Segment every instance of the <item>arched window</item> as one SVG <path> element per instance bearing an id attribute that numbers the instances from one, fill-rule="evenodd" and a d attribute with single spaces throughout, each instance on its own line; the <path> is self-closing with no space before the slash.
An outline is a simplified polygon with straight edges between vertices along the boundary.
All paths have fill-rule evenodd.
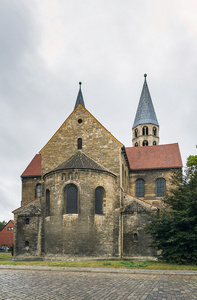
<path id="1" fill-rule="evenodd" d="M 138 241 L 138 237 L 137 233 L 134 233 L 133 235 L 133 239 L 134 241 Z"/>
<path id="2" fill-rule="evenodd" d="M 148 135 L 148 127 L 146 126 L 144 126 L 142 131 L 143 135 Z"/>
<path id="3" fill-rule="evenodd" d="M 137 139 L 138 133 L 138 129 L 136 127 L 135 132 L 135 136 Z"/>
<path id="4" fill-rule="evenodd" d="M 136 141 L 135 146 L 136 147 L 138 147 L 138 143 Z"/>
<path id="5" fill-rule="evenodd" d="M 135 196 L 138 197 L 144 197 L 144 180 L 142 179 L 137 179 L 136 181 L 135 192 Z"/>
<path id="6" fill-rule="evenodd" d="M 105 191 L 103 187 L 97 187 L 95 191 L 95 214 L 103 214 L 103 200 L 105 196 Z"/>
<path id="7" fill-rule="evenodd" d="M 42 196 L 41 195 L 41 184 L 37 184 L 36 187 L 35 194 L 35 198 Z"/>
<path id="8" fill-rule="evenodd" d="M 165 179 L 161 178 L 160 178 L 156 180 L 156 196 L 159 197 L 164 197 L 165 193 L 165 186 L 166 184 Z"/>
<path id="9" fill-rule="evenodd" d="M 156 141 L 153 141 L 153 145 L 156 145 Z"/>
<path id="10" fill-rule="evenodd" d="M 124 167 L 122 163 L 122 185 L 124 188 Z"/>
<path id="11" fill-rule="evenodd" d="M 64 189 L 64 199 L 65 207 L 64 211 L 68 214 L 74 213 L 77 214 L 78 212 L 78 188 L 74 185 L 73 184 L 66 186 Z"/>
<path id="12" fill-rule="evenodd" d="M 148 146 L 148 141 L 146 140 L 143 141 L 143 146 Z"/>
<path id="13" fill-rule="evenodd" d="M 156 127 L 153 127 L 153 135 L 156 136 L 157 132 L 157 131 Z"/>
<path id="14" fill-rule="evenodd" d="M 29 247 L 29 241 L 25 241 L 25 247 Z"/>
<path id="15" fill-rule="evenodd" d="M 82 139 L 80 138 L 78 138 L 78 149 L 82 149 Z"/>
<path id="16" fill-rule="evenodd" d="M 48 188 L 46 191 L 46 216 L 50 216 L 50 192 Z"/>

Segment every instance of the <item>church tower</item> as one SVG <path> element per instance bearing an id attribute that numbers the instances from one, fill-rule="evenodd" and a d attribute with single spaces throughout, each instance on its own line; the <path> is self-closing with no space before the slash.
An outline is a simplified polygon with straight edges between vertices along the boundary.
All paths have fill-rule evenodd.
<path id="1" fill-rule="evenodd" d="M 141 95 L 136 114 L 134 122 L 132 129 L 132 145 L 136 147 L 139 146 L 147 146 L 158 145 L 159 143 L 159 126 L 152 101 L 148 87 L 146 79 L 147 75 L 145 73 L 144 78 L 145 78 L 143 87 Z"/>

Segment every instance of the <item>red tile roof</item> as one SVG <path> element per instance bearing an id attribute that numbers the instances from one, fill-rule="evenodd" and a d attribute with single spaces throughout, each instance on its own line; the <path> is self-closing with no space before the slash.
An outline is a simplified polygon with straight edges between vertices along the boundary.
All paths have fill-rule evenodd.
<path id="1" fill-rule="evenodd" d="M 10 228 L 14 228 L 14 221 L 12 220 L 10 220 L 4 227 L 0 232 L 0 248 L 3 245 L 7 245 L 9 247 L 13 245 L 13 242 L 14 230 Z"/>
<path id="2" fill-rule="evenodd" d="M 41 154 L 36 154 L 30 163 L 22 174 L 21 177 L 26 177 L 41 176 Z"/>
<path id="3" fill-rule="evenodd" d="M 180 168 L 183 166 L 178 143 L 173 143 L 175 144 L 160 145 L 154 146 L 131 147 L 127 147 L 125 148 L 131 170 L 157 169 L 174 168 Z"/>

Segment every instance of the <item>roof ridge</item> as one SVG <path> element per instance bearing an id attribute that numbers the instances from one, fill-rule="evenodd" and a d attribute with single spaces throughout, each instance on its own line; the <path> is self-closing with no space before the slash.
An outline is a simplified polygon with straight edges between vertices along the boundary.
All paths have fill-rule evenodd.
<path id="1" fill-rule="evenodd" d="M 153 147 L 151 148 L 156 148 L 164 146 L 175 145 L 179 145 L 178 142 L 174 142 L 176 143 L 165 144 L 153 145 L 148 146 L 149 148 Z M 129 147 L 125 147 L 125 149 L 135 148 L 139 148 L 137 149 L 142 148 L 148 148 L 143 146 L 134 147 L 136 146 L 131 146 Z"/>
<path id="2" fill-rule="evenodd" d="M 17 210 L 23 207 L 24 207 L 32 202 L 33 202 L 38 199 L 42 197 L 40 196 L 39 196 L 34 199 L 24 204 L 12 211 L 13 214 L 16 210 Z"/>
<path id="3" fill-rule="evenodd" d="M 123 194 L 124 193 L 138 200 L 150 205 L 155 207 L 159 209 L 159 207 L 155 205 L 148 202 L 147 201 L 132 195 L 129 193 L 123 190 Z"/>

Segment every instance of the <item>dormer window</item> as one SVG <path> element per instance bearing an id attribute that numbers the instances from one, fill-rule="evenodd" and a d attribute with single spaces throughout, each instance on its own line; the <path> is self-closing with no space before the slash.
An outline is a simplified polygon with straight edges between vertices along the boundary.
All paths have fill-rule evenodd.
<path id="1" fill-rule="evenodd" d="M 148 135 L 148 127 L 146 126 L 144 126 L 142 132 L 143 135 Z"/>

